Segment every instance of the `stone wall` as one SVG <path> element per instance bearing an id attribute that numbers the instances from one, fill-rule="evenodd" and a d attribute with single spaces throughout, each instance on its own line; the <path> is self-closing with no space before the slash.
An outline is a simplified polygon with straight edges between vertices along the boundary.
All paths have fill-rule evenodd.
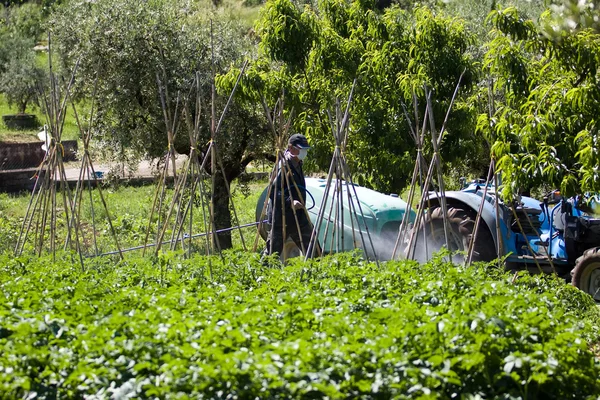
<path id="1" fill-rule="evenodd" d="M 35 185 L 37 168 L 28 168 L 30 169 L 10 170 L 0 170 L 0 192 L 12 192 L 31 191 Z"/>
<path id="2" fill-rule="evenodd" d="M 5 170 L 12 170 L 38 167 L 44 158 L 45 152 L 41 147 L 43 142 L 19 143 L 10 143 L 0 142 L 0 171 Z M 72 161 L 76 160 L 77 144 L 77 140 L 68 140 L 62 142 L 64 149 L 64 161 Z"/>

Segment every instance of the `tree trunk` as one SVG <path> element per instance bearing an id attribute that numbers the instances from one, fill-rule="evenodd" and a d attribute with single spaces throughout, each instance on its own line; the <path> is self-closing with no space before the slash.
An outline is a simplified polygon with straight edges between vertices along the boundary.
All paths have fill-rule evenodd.
<path id="1" fill-rule="evenodd" d="M 215 178 L 214 197 L 215 195 L 214 204 L 214 211 L 215 225 L 217 230 L 230 228 L 232 219 L 229 205 L 230 201 L 225 181 L 221 172 L 218 170 Z M 222 233 L 217 234 L 221 250 L 229 249 L 232 248 L 232 240 L 231 231 L 227 231 Z M 218 244 L 214 246 L 218 249 Z"/>
<path id="2" fill-rule="evenodd" d="M 28 98 L 26 98 L 20 101 L 19 102 L 17 107 L 18 109 L 18 113 L 21 114 L 25 114 L 28 102 Z"/>

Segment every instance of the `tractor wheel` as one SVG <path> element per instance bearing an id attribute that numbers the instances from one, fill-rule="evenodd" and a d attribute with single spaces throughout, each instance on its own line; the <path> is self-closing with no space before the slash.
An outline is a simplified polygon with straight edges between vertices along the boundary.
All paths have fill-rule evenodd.
<path id="1" fill-rule="evenodd" d="M 413 229 L 417 229 L 415 238 L 416 242 L 414 258 L 420 262 L 424 262 L 432 258 L 433 254 L 446 246 L 443 215 L 442 209 L 440 206 L 429 209 L 423 218 L 419 226 Z M 470 242 L 474 231 L 476 214 L 471 211 L 467 211 L 459 208 L 449 207 L 447 213 L 447 220 L 449 224 L 449 235 L 448 239 L 449 245 L 451 251 L 468 251 Z M 474 247 L 474 251 L 472 261 L 484 261 L 489 262 L 496 258 L 496 252 L 493 238 L 489 230 L 483 221 L 480 221 L 480 225 L 478 231 L 478 236 Z M 408 255 L 408 248 L 405 248 L 405 254 Z"/>
<path id="2" fill-rule="evenodd" d="M 577 259 L 575 266 L 572 272 L 572 284 L 576 287 L 592 296 L 596 302 L 600 302 L 600 248 L 592 248 L 585 251 L 583 255 Z"/>

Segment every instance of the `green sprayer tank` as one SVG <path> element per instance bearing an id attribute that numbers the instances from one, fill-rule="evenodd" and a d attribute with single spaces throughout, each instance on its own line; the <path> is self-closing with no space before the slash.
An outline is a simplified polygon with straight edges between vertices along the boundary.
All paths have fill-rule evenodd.
<path id="1" fill-rule="evenodd" d="M 388 195 L 357 185 L 353 187 L 345 182 L 341 182 L 341 192 L 334 193 L 334 187 L 339 183 L 334 179 L 332 183 L 319 232 L 319 242 L 325 254 L 343 251 L 348 251 L 359 248 L 367 251 L 368 255 L 372 256 L 371 244 L 367 235 L 367 227 L 378 259 L 385 260 L 391 257 L 402 219 L 407 211 L 407 204 L 396 195 Z M 306 186 L 307 194 L 306 207 L 313 225 L 317 226 L 317 220 L 327 184 L 326 179 L 306 178 Z M 299 254 L 299 250 L 292 241 L 288 239 L 284 251 L 284 259 Z M 256 215 L 256 220 L 259 220 L 267 194 L 268 188 L 265 188 L 257 202 Z M 334 223 L 337 219 L 339 227 L 343 223 L 343 234 L 334 235 Z M 270 227 L 264 223 L 260 235 L 266 240 L 266 232 Z M 410 210 L 409 221 L 413 222 L 415 215 L 414 211 Z M 343 203 L 343 218 L 337 205 Z M 348 199 L 348 190 L 352 199 L 352 208 Z M 351 218 L 354 213 L 357 217 Z M 397 252 L 399 255 L 400 247 Z"/>

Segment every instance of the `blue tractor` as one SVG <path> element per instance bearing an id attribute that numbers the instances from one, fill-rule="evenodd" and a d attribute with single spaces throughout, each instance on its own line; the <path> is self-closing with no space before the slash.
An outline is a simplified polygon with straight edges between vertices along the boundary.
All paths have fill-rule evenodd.
<path id="1" fill-rule="evenodd" d="M 474 247 L 473 260 L 491 261 L 499 257 L 506 257 L 506 267 L 511 270 L 526 269 L 533 273 L 541 272 L 557 274 L 600 302 L 600 219 L 598 214 L 600 203 L 596 196 L 582 196 L 563 198 L 558 191 L 551 192 L 540 201 L 530 197 L 522 197 L 513 204 L 507 204 L 497 197 L 493 186 L 489 186 L 486 192 L 484 181 L 475 181 L 465 185 L 461 191 L 446 191 L 445 196 L 447 204 L 448 243 L 451 250 L 467 250 L 474 234 L 476 217 L 485 192 L 485 197 Z M 447 243 L 442 208 L 438 197 L 431 191 L 426 203 L 427 211 L 416 229 L 413 252 L 409 254 L 409 248 L 404 251 L 409 255 L 414 254 L 414 258 L 421 260 L 427 259 Z"/>

